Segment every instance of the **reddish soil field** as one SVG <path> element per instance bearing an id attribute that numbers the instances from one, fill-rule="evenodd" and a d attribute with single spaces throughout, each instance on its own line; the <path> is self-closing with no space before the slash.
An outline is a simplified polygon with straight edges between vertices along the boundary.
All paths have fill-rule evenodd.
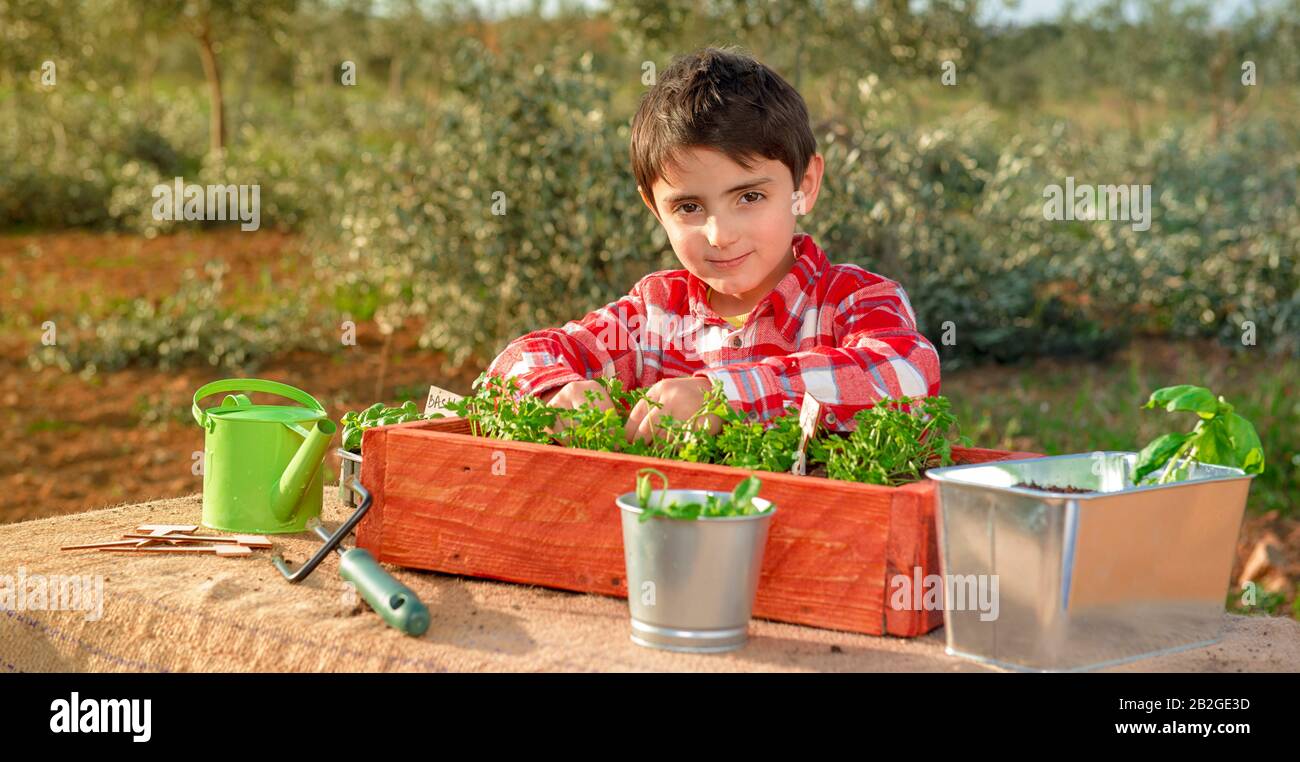
<path id="1" fill-rule="evenodd" d="M 185 271 L 219 256 L 231 266 L 225 282 L 256 283 L 265 270 L 277 287 L 310 272 L 307 257 L 292 238 L 272 233 L 249 236 L 231 232 L 180 235 L 148 240 L 124 236 L 73 232 L 0 238 L 0 257 L 6 289 L 22 287 L 20 313 L 5 309 L 0 337 L 0 407 L 4 432 L 0 455 L 0 489 L 12 498 L 0 509 L 0 524 L 201 491 L 202 477 L 192 473 L 192 453 L 202 450 L 203 432 L 189 414 L 193 392 L 207 382 L 240 374 L 203 366 L 164 371 L 148 368 L 130 368 L 85 378 L 49 367 L 33 373 L 26 359 L 54 302 L 78 304 L 93 312 L 122 298 L 157 298 L 175 289 Z M 289 383 L 316 396 L 336 420 L 346 410 L 410 396 L 422 404 L 429 384 L 467 393 L 477 371 L 445 372 L 438 356 L 417 347 L 414 329 L 394 335 L 382 386 L 378 382 L 383 351 L 383 339 L 373 322 L 359 322 L 356 345 L 333 357 L 301 352 L 278 357 L 246 375 Z M 337 475 L 336 457 L 331 453 L 329 465 Z"/>

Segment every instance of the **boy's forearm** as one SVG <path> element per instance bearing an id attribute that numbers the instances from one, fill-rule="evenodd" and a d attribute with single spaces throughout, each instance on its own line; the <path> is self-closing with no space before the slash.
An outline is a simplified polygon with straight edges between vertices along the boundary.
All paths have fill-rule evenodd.
<path id="1" fill-rule="evenodd" d="M 760 421 L 782 415 L 788 406 L 800 406 L 805 392 L 822 402 L 826 425 L 833 430 L 844 430 L 855 413 L 886 398 L 930 396 L 940 393 L 940 377 L 938 355 L 932 344 L 917 331 L 899 330 L 855 337 L 846 347 L 823 347 L 753 362 L 701 370 L 695 373 L 721 383 L 731 405 Z"/>
<path id="2" fill-rule="evenodd" d="M 580 323 L 572 323 L 565 329 L 544 329 L 527 334 L 510 343 L 488 368 L 487 374 L 515 378 L 521 393 L 541 396 L 554 392 L 571 382 L 607 376 L 620 379 L 627 389 L 637 386 L 636 353 L 616 344 L 613 348 L 605 346 L 599 335 Z"/>
<path id="3" fill-rule="evenodd" d="M 540 331 L 528 334 L 512 342 L 495 358 L 486 371 L 488 375 L 514 379 L 521 394 L 541 396 L 559 389 L 569 382 L 587 378 L 584 374 L 578 372 L 567 360 L 558 347 L 538 346 L 546 332 Z"/>

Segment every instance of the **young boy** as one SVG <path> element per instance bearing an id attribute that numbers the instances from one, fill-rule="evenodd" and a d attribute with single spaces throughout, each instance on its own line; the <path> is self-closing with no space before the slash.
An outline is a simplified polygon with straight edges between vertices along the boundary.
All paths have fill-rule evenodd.
<path id="1" fill-rule="evenodd" d="M 626 430 L 629 441 L 654 437 L 657 418 L 667 413 L 680 421 L 697 412 L 713 382 L 720 381 L 731 406 L 763 421 L 801 404 L 806 391 L 823 404 L 823 423 L 833 430 L 848 430 L 854 413 L 884 398 L 939 394 L 940 366 L 935 348 L 919 331 L 905 291 L 897 283 L 852 264 L 832 264 L 809 235 L 795 232 L 797 215 L 811 212 L 817 199 L 823 170 L 803 98 L 780 76 L 752 58 L 728 49 L 708 48 L 675 60 L 643 98 L 631 126 L 632 169 L 643 201 L 663 227 L 684 269 L 654 272 L 641 279 L 627 295 L 561 328 L 533 331 L 510 343 L 488 368 L 491 375 L 514 377 L 523 392 L 541 396 L 557 407 L 578 407 L 595 390 L 603 408 L 612 405 L 595 378 L 616 376 L 626 388 L 644 388 L 659 407 L 640 402 L 630 412 Z M 716 434 L 722 421 L 711 415 L 704 423 Z"/>

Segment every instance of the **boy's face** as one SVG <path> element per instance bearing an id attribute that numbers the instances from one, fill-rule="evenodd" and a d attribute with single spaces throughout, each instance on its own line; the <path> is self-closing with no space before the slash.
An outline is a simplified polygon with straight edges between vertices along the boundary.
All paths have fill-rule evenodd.
<path id="1" fill-rule="evenodd" d="M 719 151 L 699 147 L 682 149 L 677 156 L 678 166 L 669 166 L 653 185 L 654 206 L 642 191 L 642 198 L 660 220 L 682 266 L 728 299 L 729 306 L 749 310 L 787 274 L 794 260 L 791 243 L 797 223 L 796 205 L 801 201 L 800 213 L 811 212 L 818 191 L 824 164 L 820 153 L 813 156 L 797 190 L 788 167 L 778 160 L 754 157 L 749 171 Z M 726 315 L 720 303 L 713 306 Z M 795 196 L 795 190 L 803 191 L 800 199 Z"/>

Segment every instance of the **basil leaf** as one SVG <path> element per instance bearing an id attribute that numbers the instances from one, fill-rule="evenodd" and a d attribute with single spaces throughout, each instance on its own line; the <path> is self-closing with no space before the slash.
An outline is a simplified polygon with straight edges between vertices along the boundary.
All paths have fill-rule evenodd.
<path id="1" fill-rule="evenodd" d="M 1149 443 L 1138 455 L 1134 478 L 1135 482 L 1143 479 L 1146 475 L 1162 468 L 1168 461 L 1193 435 L 1189 433 L 1169 433 L 1161 436 Z"/>
<path id="2" fill-rule="evenodd" d="M 1161 388 L 1153 391 L 1144 407 L 1153 409 L 1158 406 L 1163 406 L 1176 397 L 1191 391 L 1203 388 L 1192 385 L 1185 384 Z"/>
<path id="3" fill-rule="evenodd" d="M 1210 390 L 1199 387 L 1192 387 L 1187 390 L 1172 397 L 1165 405 L 1165 409 L 1170 412 L 1194 412 L 1206 419 L 1213 417 L 1219 410 L 1219 402 Z"/>
<path id="4" fill-rule="evenodd" d="M 1207 421 L 1202 421 L 1194 431 L 1195 438 L 1196 459 L 1203 463 L 1230 466 L 1238 466 L 1230 435 L 1224 418 L 1214 418 Z"/>
<path id="5" fill-rule="evenodd" d="M 1265 468 L 1264 454 L 1261 441 L 1252 423 L 1236 413 L 1229 413 L 1223 419 L 1226 431 L 1232 443 L 1232 448 L 1236 465 L 1248 473 L 1261 474 Z"/>

